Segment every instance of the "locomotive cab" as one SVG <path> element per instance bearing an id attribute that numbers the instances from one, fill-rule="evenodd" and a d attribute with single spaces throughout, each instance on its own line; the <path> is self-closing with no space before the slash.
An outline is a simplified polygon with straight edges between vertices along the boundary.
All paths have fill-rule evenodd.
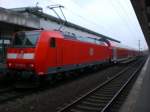
<path id="1" fill-rule="evenodd" d="M 33 70 L 35 66 L 35 56 L 36 48 L 38 41 L 38 40 L 40 36 L 40 31 L 28 31 L 26 32 L 19 32 L 14 35 L 13 43 L 12 44 L 11 48 L 8 48 L 7 53 L 7 65 L 8 69 L 19 70 Z"/>
<path id="2" fill-rule="evenodd" d="M 55 58 L 57 58 L 56 54 L 58 54 L 58 50 L 57 47 L 59 47 L 60 43 L 58 44 L 56 48 L 56 41 L 57 43 L 58 38 L 63 38 L 61 34 L 56 31 L 37 30 L 33 31 L 25 31 L 17 32 L 14 36 L 13 42 L 11 47 L 7 49 L 7 67 L 9 71 L 13 71 L 23 73 L 27 72 L 29 74 L 34 74 L 43 76 L 43 75 L 47 74 L 47 71 L 48 67 L 46 66 L 51 66 L 50 64 L 54 64 L 52 66 L 56 66 L 56 62 Z M 60 40 L 62 39 L 59 39 Z"/>

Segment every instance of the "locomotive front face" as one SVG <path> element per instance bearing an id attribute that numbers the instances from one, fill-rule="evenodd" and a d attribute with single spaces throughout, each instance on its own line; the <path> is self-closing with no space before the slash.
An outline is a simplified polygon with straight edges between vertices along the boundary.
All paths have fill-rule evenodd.
<path id="1" fill-rule="evenodd" d="M 38 31 L 30 32 L 30 31 L 28 32 L 20 32 L 16 33 L 16 35 L 14 37 L 13 43 L 12 47 L 8 49 L 7 54 L 7 66 L 9 69 L 24 70 L 29 70 L 34 69 L 35 65 L 34 61 L 35 59 L 35 51 L 36 45 L 38 41 L 39 35 L 40 37 L 40 32 Z"/>

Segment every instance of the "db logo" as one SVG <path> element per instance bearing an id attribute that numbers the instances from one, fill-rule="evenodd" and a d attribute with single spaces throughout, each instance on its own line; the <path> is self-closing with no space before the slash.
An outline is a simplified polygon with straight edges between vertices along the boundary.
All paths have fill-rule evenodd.
<path id="1" fill-rule="evenodd" d="M 95 49 L 91 48 L 89 50 L 89 55 L 92 56 L 94 55 L 94 50 Z"/>

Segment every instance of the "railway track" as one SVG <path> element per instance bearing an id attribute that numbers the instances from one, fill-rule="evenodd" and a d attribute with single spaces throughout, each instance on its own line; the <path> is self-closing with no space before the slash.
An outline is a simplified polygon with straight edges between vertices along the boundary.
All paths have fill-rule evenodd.
<path id="1" fill-rule="evenodd" d="M 20 91 L 16 91 L 14 87 L 9 87 L 11 88 L 7 87 L 9 88 L 0 89 L 0 104 L 6 103 L 6 102 L 14 100 L 18 98 L 25 97 L 23 96 L 31 94 L 34 92 L 32 91 L 33 92 L 29 91 L 25 92 L 24 90 L 24 92 Z"/>
<path id="2" fill-rule="evenodd" d="M 33 90 L 27 89 L 27 91 L 21 91 L 16 89 L 16 86 L 15 87 L 13 83 L 9 85 L 6 82 L 8 81 L 3 81 L 4 83 L 1 83 L 1 85 L 2 87 L 0 87 L 0 104 L 2 104 L 12 100 L 11 101 L 17 99 L 17 98 L 21 98 L 27 95 L 29 95 L 34 93 L 36 93 L 40 91 L 45 90 L 45 89 L 41 89 L 41 88 L 39 88 L 40 90 L 37 90 L 37 88 L 35 90 L 32 91 Z M 112 71 L 112 74 L 114 74 L 113 72 L 116 72 L 119 71 L 120 69 L 123 69 L 123 67 L 120 67 L 118 68 L 118 67 L 113 67 L 115 70 L 112 71 L 112 68 L 109 68 L 109 71 Z M 60 84 L 62 83 L 62 81 L 60 81 Z M 5 86 L 5 82 L 7 86 Z M 57 83 L 59 85 L 58 82 Z M 67 82 L 67 81 L 64 81 Z M 109 76 L 108 77 L 109 77 Z M 110 76 L 111 77 L 111 76 Z M 47 89 L 48 89 L 48 88 Z M 21 90 L 22 90 L 22 89 Z"/>
<path id="3" fill-rule="evenodd" d="M 5 80 L 5 82 L 1 84 L 4 84 L 0 86 L 0 104 L 6 103 L 6 102 L 14 100 L 18 98 L 21 98 L 27 95 L 29 95 L 37 91 L 35 88 L 35 90 L 33 89 L 34 90 L 28 89 L 29 90 L 25 89 L 17 89 L 15 88 L 15 84 L 14 83 L 10 83 L 9 86 L 6 82 L 9 80 Z"/>
<path id="4" fill-rule="evenodd" d="M 113 77 L 101 84 L 94 89 L 90 91 L 76 100 L 62 108 L 59 109 L 58 112 L 101 112 L 110 112 L 111 105 L 114 105 L 115 103 L 116 98 L 119 96 L 124 89 L 138 72 L 142 67 L 145 61 L 145 60 L 143 61 L 142 59 L 136 62 L 135 62 L 126 68 L 124 69 Z"/>
<path id="5" fill-rule="evenodd" d="M 23 91 L 25 90 L 21 91 L 17 91 L 19 90 L 15 91 L 17 90 L 12 86 L 10 87 L 4 88 L 0 88 L 0 104 L 10 101 L 15 100 L 15 99 L 24 97 L 24 96 L 39 92 L 42 90 L 36 90 L 38 89 L 32 90 L 31 90 Z M 116 71 L 120 71 L 118 70 L 122 69 L 123 66 L 119 68 L 116 68 L 116 70 L 114 70 L 114 73 Z M 108 79 L 112 79 L 112 78 L 108 76 Z M 113 71 L 111 70 L 109 70 L 113 72 L 110 73 L 114 74 Z M 108 90 L 104 91 L 107 92 L 107 91 Z M 86 112 L 88 112 L 87 110 Z"/>

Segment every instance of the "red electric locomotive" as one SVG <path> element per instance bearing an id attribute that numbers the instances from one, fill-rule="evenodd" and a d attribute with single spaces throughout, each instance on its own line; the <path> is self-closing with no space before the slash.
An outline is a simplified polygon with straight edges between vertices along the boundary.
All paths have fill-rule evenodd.
<path id="1" fill-rule="evenodd" d="M 45 76 L 60 72 L 64 72 L 83 68 L 88 67 L 90 67 L 101 64 L 101 63 L 113 61 L 114 62 L 134 56 L 132 52 L 134 52 L 133 50 L 121 47 L 112 43 L 112 42 L 101 37 L 99 38 L 88 37 L 78 36 L 74 34 L 72 35 L 64 34 L 63 32 L 57 31 L 39 30 L 35 30 L 37 31 L 26 31 L 18 32 L 15 34 L 12 47 L 8 49 L 7 54 L 7 66 L 9 70 L 9 71 L 20 72 L 18 73 L 23 73 L 24 71 L 35 75 L 36 76 Z"/>
<path id="2" fill-rule="evenodd" d="M 7 66 L 9 70 L 13 71 L 22 72 L 24 71 L 36 74 L 38 76 L 43 76 L 49 74 L 60 72 L 62 72 L 83 68 L 89 66 L 97 65 L 101 63 L 108 62 L 111 60 L 111 52 L 110 45 L 109 43 L 105 41 L 100 41 L 104 39 L 99 39 L 95 38 L 78 36 L 72 35 L 67 35 L 59 31 L 58 31 L 37 30 L 39 31 L 27 31 L 19 32 L 15 34 L 13 43 L 12 47 L 8 49 L 7 56 Z"/>

